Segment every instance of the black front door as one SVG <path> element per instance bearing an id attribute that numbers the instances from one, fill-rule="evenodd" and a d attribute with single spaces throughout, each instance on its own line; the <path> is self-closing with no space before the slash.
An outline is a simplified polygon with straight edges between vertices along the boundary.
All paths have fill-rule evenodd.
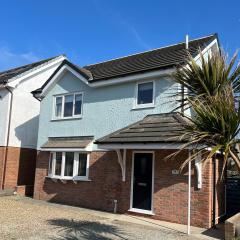
<path id="1" fill-rule="evenodd" d="M 151 153 L 135 153 L 134 155 L 133 176 L 133 181 L 132 208 L 147 210 L 151 211 L 152 193 L 152 174 L 153 158 L 153 154 Z"/>

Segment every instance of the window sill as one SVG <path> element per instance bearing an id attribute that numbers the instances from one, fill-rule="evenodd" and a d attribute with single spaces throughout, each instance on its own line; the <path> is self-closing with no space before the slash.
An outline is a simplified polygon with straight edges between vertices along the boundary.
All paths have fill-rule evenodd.
<path id="1" fill-rule="evenodd" d="M 131 109 L 134 110 L 138 110 L 151 108 L 155 108 L 155 105 L 137 105 L 139 106 L 135 106 Z"/>
<path id="2" fill-rule="evenodd" d="M 59 121 L 72 120 L 82 119 L 82 116 L 78 116 L 80 117 L 74 117 L 66 118 L 52 119 L 49 121 L 56 122 L 54 121 Z"/>
<path id="3" fill-rule="evenodd" d="M 143 214 L 150 215 L 155 215 L 153 212 L 153 211 L 139 209 L 135 208 L 132 208 L 127 211 L 137 213 Z"/>
<path id="4" fill-rule="evenodd" d="M 56 182 L 58 180 L 64 182 L 69 181 L 78 182 L 82 181 L 84 182 L 88 182 L 93 181 L 87 178 L 64 178 L 52 176 L 47 176 L 44 178 L 47 178 L 52 180 Z"/>

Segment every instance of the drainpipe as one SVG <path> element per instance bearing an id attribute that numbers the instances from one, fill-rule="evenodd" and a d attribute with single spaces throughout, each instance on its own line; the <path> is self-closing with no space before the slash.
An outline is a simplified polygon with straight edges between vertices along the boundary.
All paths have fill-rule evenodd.
<path id="1" fill-rule="evenodd" d="M 188 203 L 187 220 L 187 234 L 190 235 L 191 231 L 191 161 L 189 161 L 188 166 Z M 182 108 L 181 110 L 184 115 L 184 105 L 183 107 L 184 101 L 184 87 L 183 85 L 181 86 L 182 90 Z M 188 52 L 189 46 L 189 37 L 190 36 L 186 35 L 185 42 L 185 47 Z M 189 157 L 191 157 L 191 151 L 189 148 Z"/>
<path id="2" fill-rule="evenodd" d="M 185 86 L 181 85 L 181 113 L 184 114 L 184 87 Z M 189 46 L 189 37 L 190 36 L 186 35 L 185 42 L 185 48 L 188 52 Z"/>
<path id="3" fill-rule="evenodd" d="M 191 161 L 189 161 L 188 166 L 188 210 L 187 225 L 187 234 L 190 235 L 191 221 Z M 191 153 L 189 149 L 189 158 L 191 155 Z"/>
<path id="4" fill-rule="evenodd" d="M 8 154 L 9 139 L 10 135 L 10 129 L 11 123 L 12 111 L 13 95 L 13 94 L 12 90 L 8 87 L 6 87 L 7 91 L 9 92 L 11 96 L 10 101 L 10 106 L 8 120 L 7 137 L 6 147 L 6 151 L 4 153 L 3 167 L 2 170 L 3 168 L 1 183 L 2 181 L 1 187 L 2 191 L 4 189 L 5 177 L 6 173 L 6 169 Z"/>

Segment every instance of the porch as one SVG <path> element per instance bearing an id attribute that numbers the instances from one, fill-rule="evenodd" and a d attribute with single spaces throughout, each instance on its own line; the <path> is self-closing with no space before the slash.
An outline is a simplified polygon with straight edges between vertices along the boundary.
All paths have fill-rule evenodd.
<path id="1" fill-rule="evenodd" d="M 218 196 L 222 195 L 223 189 L 221 185 L 218 190 L 212 181 L 219 182 L 219 172 L 215 173 L 217 179 L 213 179 L 213 174 L 213 160 L 207 163 L 204 169 L 201 160 L 201 156 L 196 157 L 195 161 L 191 162 L 181 173 L 179 170 L 181 165 L 188 157 L 193 149 L 183 150 L 173 158 L 168 157 L 179 151 L 180 147 L 189 140 L 182 134 L 183 127 L 188 121 L 178 113 L 162 114 L 148 115 L 142 120 L 108 135 L 96 141 L 99 147 L 107 150 L 116 151 L 119 164 L 121 168 L 122 180 L 125 183 L 128 169 L 132 170 L 128 177 L 131 185 L 130 192 L 130 205 L 128 212 L 139 214 L 145 214 L 152 218 L 174 222 L 188 225 L 188 233 L 190 233 L 190 225 L 208 228 L 218 222 L 220 217 L 224 214 L 225 199 L 215 198 L 215 202 L 213 205 L 213 188 L 215 188 Z M 127 162 L 131 162 L 131 166 L 127 165 Z M 218 162 L 217 158 L 214 162 Z"/>

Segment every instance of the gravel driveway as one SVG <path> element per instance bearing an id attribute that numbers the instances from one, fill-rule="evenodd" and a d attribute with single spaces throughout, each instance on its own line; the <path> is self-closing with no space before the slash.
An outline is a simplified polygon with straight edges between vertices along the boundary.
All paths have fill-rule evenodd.
<path id="1" fill-rule="evenodd" d="M 38 240 L 49 239 L 53 240 L 62 239 L 72 240 L 85 239 L 89 240 L 96 239 L 100 239 L 104 240 L 111 239 L 140 239 L 138 240 L 147 239 L 192 239 L 184 234 L 165 228 L 148 226 L 121 221 L 117 220 L 115 215 L 107 213 L 93 211 L 85 209 L 49 203 L 45 202 L 17 196 L 12 196 L 10 197 L 0 197 L 0 239 L 25 239 Z"/>

